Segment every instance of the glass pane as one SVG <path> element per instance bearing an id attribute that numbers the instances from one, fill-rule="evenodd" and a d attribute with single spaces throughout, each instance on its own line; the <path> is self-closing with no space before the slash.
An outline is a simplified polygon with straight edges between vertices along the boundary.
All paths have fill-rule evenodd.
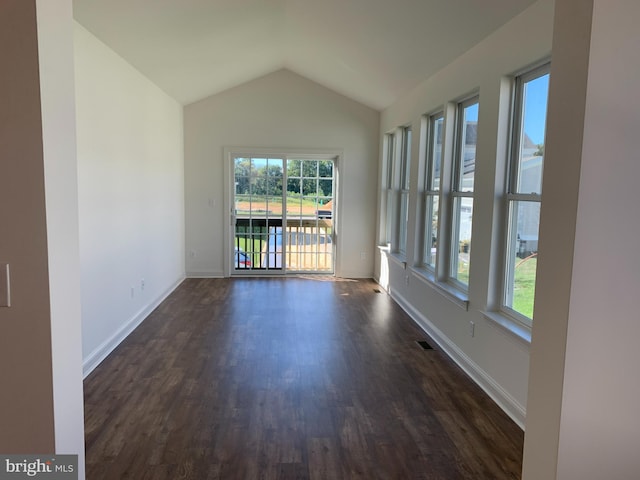
<path id="1" fill-rule="evenodd" d="M 317 209 L 317 215 L 319 219 L 331 219 L 333 216 L 333 202 L 331 198 L 320 198 Z"/>
<path id="2" fill-rule="evenodd" d="M 235 214 L 239 216 L 248 216 L 250 213 L 251 197 L 248 195 L 235 195 Z"/>
<path id="3" fill-rule="evenodd" d="M 249 183 L 250 185 L 250 181 L 249 177 L 241 176 L 236 176 L 235 179 L 235 185 L 236 193 L 237 195 L 248 194 L 250 190 Z"/>
<path id="4" fill-rule="evenodd" d="M 264 175 L 265 170 L 267 165 L 267 159 L 263 158 L 252 158 L 251 161 L 251 167 L 252 174 L 259 175 Z"/>
<path id="5" fill-rule="evenodd" d="M 521 121 L 517 170 L 518 174 L 515 193 L 531 193 L 540 194 L 542 187 L 542 178 L 547 104 L 549 81 L 549 73 L 528 81 L 522 85 Z"/>
<path id="6" fill-rule="evenodd" d="M 302 191 L 303 195 L 307 195 L 316 194 L 317 192 L 317 179 L 315 178 L 304 178 L 302 181 Z"/>
<path id="7" fill-rule="evenodd" d="M 387 137 L 388 142 L 387 147 L 387 156 L 386 165 L 387 169 L 386 174 L 386 188 L 392 188 L 393 184 L 394 157 L 394 148 L 395 138 L 393 134 L 388 134 Z"/>
<path id="8" fill-rule="evenodd" d="M 459 122 L 459 134 L 457 175 L 458 187 L 458 191 L 465 192 L 473 192 L 474 188 L 474 180 L 477 138 L 478 117 L 479 105 L 478 102 L 462 107 Z"/>
<path id="9" fill-rule="evenodd" d="M 425 224 L 424 255 L 424 261 L 425 265 L 430 267 L 435 268 L 437 249 L 438 225 L 438 217 L 439 197 L 435 195 L 428 195 L 427 199 Z"/>
<path id="10" fill-rule="evenodd" d="M 290 176 L 287 180 L 287 191 L 288 195 L 294 194 L 298 196 L 301 192 L 300 188 L 301 182 L 301 180 L 296 178 L 290 178 Z"/>
<path id="11" fill-rule="evenodd" d="M 283 174 L 283 159 L 279 159 L 277 158 L 275 159 L 271 158 L 273 159 L 268 159 L 268 167 L 269 175 L 272 176 L 282 176 Z"/>
<path id="12" fill-rule="evenodd" d="M 319 182 L 319 190 L 318 192 L 320 196 L 325 196 L 332 197 L 333 195 L 333 180 L 331 179 L 320 179 Z"/>
<path id="13" fill-rule="evenodd" d="M 391 244 L 391 239 L 393 219 L 393 194 L 391 190 L 386 190 L 386 212 L 385 239 L 387 244 Z"/>
<path id="14" fill-rule="evenodd" d="M 452 238 L 451 265 L 451 277 L 468 286 L 469 278 L 469 274 L 471 247 L 472 217 L 473 215 L 473 198 L 463 197 L 454 197 L 454 226 Z"/>
<path id="15" fill-rule="evenodd" d="M 247 253 L 250 253 L 252 258 L 252 266 L 255 268 L 260 268 L 264 267 L 263 262 L 264 260 L 263 249 L 266 244 L 266 235 L 254 235 L 251 245 L 247 251 Z"/>
<path id="16" fill-rule="evenodd" d="M 271 268 L 282 268 L 282 227 L 269 227 L 269 234 L 267 237 L 267 243 L 265 247 L 266 254 L 263 257 L 262 261 L 264 267 Z"/>
<path id="17" fill-rule="evenodd" d="M 295 197 L 289 196 L 287 200 L 286 209 L 288 222 L 294 221 L 297 217 L 299 219 L 302 215 L 302 197 L 298 196 Z"/>
<path id="18" fill-rule="evenodd" d="M 318 160 L 304 160 L 302 166 L 302 175 L 305 177 L 309 177 L 314 178 L 318 176 Z"/>
<path id="19" fill-rule="evenodd" d="M 406 252 L 407 233 L 408 217 L 408 208 L 409 192 L 401 192 L 401 205 L 399 231 L 399 239 L 398 252 L 405 254 Z"/>
<path id="20" fill-rule="evenodd" d="M 319 162 L 319 176 L 325 178 L 332 178 L 333 176 L 333 161 L 328 160 L 324 160 Z"/>
<path id="21" fill-rule="evenodd" d="M 267 194 L 270 196 L 279 197 L 275 200 L 281 202 L 282 190 L 282 177 L 269 176 L 267 182 Z"/>
<path id="22" fill-rule="evenodd" d="M 250 174 L 250 160 L 247 158 L 234 158 L 235 174 L 237 176 L 241 176 L 248 177 Z"/>
<path id="23" fill-rule="evenodd" d="M 411 128 L 408 127 L 403 129 L 403 151 L 401 179 L 401 189 L 408 190 L 410 182 L 410 172 L 411 150 L 411 139 L 412 133 Z"/>
<path id="24" fill-rule="evenodd" d="M 287 160 L 287 176 L 290 178 L 299 177 L 297 178 L 301 177 L 302 173 L 302 161 L 298 160 Z"/>
<path id="25" fill-rule="evenodd" d="M 505 280 L 505 292 L 504 305 L 530 319 L 533 319 L 533 306 L 535 294 L 535 283 L 537 264 L 538 237 L 540 210 L 540 202 L 513 201 L 510 206 L 510 215 L 509 238 L 507 265 Z"/>
<path id="26" fill-rule="evenodd" d="M 440 116 L 438 117 L 432 117 L 432 142 L 430 152 L 430 177 L 428 187 L 429 190 L 439 190 L 440 186 L 442 151 L 443 130 L 444 124 L 444 116 Z"/>

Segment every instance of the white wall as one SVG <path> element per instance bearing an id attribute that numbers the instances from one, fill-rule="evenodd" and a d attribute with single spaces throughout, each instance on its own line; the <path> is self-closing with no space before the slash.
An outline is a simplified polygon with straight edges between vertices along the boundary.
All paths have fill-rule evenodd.
<path id="1" fill-rule="evenodd" d="M 636 368 L 640 361 L 637 339 L 640 335 L 637 294 L 640 289 L 640 262 L 634 240 L 640 236 L 640 193 L 636 185 L 640 174 L 636 133 L 640 122 L 640 102 L 637 93 L 639 35 L 636 21 L 640 16 L 640 4 L 630 0 L 556 0 L 550 98 L 541 231 L 540 261 L 535 310 L 538 320 L 532 341 L 529 405 L 525 441 L 523 479 L 596 480 L 602 479 L 621 480 L 640 478 L 640 422 L 637 411 L 640 383 Z"/>
<path id="2" fill-rule="evenodd" d="M 38 54 L 40 69 L 40 84 L 44 163 L 50 300 L 55 448 L 57 454 L 78 454 L 78 479 L 84 479 L 84 419 L 83 410 L 81 313 L 77 170 L 75 126 L 74 57 L 72 7 L 71 0 L 37 0 Z"/>
<path id="3" fill-rule="evenodd" d="M 496 213 L 499 192 L 503 185 L 509 109 L 509 87 L 506 77 L 548 57 L 551 50 L 553 19 L 553 1 L 540 0 L 439 72 L 405 95 L 382 113 L 380 136 L 396 127 L 411 123 L 415 132 L 419 132 L 422 115 L 441 109 L 445 102 L 455 101 L 470 93 L 479 92 L 480 99 L 473 227 L 473 234 L 468 311 L 444 296 L 410 270 L 419 257 L 415 241 L 419 224 L 412 220 L 409 226 L 407 252 L 407 270 L 399 262 L 387 261 L 384 252 L 376 262 L 376 278 L 382 279 L 387 268 L 391 294 L 418 322 L 422 324 L 453 357 L 520 425 L 524 424 L 527 396 L 529 360 L 529 342 L 507 331 L 483 315 L 494 300 L 501 256 L 501 216 Z M 414 134 L 411 165 L 412 171 L 410 218 L 415 219 L 418 201 L 419 135 Z M 475 322 L 475 337 L 469 334 L 470 321 Z"/>
<path id="4" fill-rule="evenodd" d="M 567 321 L 570 304 L 577 202 L 579 186 L 590 41 L 592 0 L 555 1 L 553 44 L 553 62 L 551 66 L 547 130 L 543 179 L 543 196 L 540 219 L 540 237 L 534 312 L 535 317 L 530 354 L 529 384 L 523 466 L 523 478 L 527 480 L 555 479 L 557 465 L 567 331 Z"/>
<path id="5" fill-rule="evenodd" d="M 184 278 L 184 188 L 182 107 L 158 88 L 81 26 L 75 25 L 75 43 L 79 204 L 84 368 L 87 373 Z"/>
<path id="6" fill-rule="evenodd" d="M 640 383 L 637 367 L 640 363 L 640 316 L 637 302 L 640 289 L 640 258 L 636 241 L 640 236 L 640 191 L 637 186 L 640 175 L 637 132 L 640 125 L 640 99 L 637 93 L 640 65 L 638 54 L 640 43 L 637 21 L 640 16 L 640 3 L 630 0 L 594 0 L 585 108 L 580 184 L 578 197 L 575 240 L 564 375 L 557 478 L 563 480 L 629 479 L 640 477 L 640 418 L 638 414 Z"/>
<path id="7" fill-rule="evenodd" d="M 337 274 L 348 277 L 371 277 L 373 272 L 373 258 L 375 230 L 376 180 L 377 174 L 379 113 L 285 69 L 192 104 L 185 107 L 185 157 L 187 274 L 195 276 L 223 276 L 225 244 L 223 222 L 229 222 L 229 216 L 224 211 L 224 174 L 223 151 L 224 147 L 246 147 L 296 150 L 294 149 L 342 150 L 345 154 L 339 166 L 339 219 L 342 229 L 337 242 L 338 256 Z M 365 252 L 366 259 L 361 261 L 360 252 Z"/>

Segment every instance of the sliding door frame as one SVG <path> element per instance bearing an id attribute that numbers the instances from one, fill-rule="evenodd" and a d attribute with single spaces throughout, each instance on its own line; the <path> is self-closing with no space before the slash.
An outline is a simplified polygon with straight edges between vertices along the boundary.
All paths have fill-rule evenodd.
<path id="1" fill-rule="evenodd" d="M 233 187 L 235 179 L 234 159 L 239 157 L 254 158 L 282 158 L 284 162 L 284 169 L 286 170 L 287 160 L 332 160 L 334 164 L 333 188 L 334 210 L 332 214 L 333 224 L 331 239 L 333 251 L 333 276 L 338 270 L 341 249 L 339 245 L 341 228 L 340 203 L 340 170 L 344 151 L 340 149 L 285 149 L 238 147 L 225 147 L 223 156 L 224 168 L 224 202 L 223 221 L 225 242 L 223 246 L 224 264 L 224 277 L 235 275 L 269 276 L 286 274 L 286 266 L 283 264 L 283 272 L 279 271 L 259 270 L 238 271 L 234 268 L 232 247 L 235 234 L 235 207 L 234 203 L 235 193 Z M 283 219 L 286 219 L 286 212 L 283 212 Z"/>

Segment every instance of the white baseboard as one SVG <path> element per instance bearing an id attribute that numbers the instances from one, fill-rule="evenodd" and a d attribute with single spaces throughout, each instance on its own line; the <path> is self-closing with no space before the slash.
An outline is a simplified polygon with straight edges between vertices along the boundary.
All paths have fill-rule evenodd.
<path id="1" fill-rule="evenodd" d="M 132 318 L 128 321 L 113 335 L 104 342 L 86 357 L 83 361 L 83 378 L 86 378 L 114 349 L 145 320 L 152 311 L 156 308 L 184 281 L 185 277 L 183 275 L 167 289 L 157 298 L 141 310 Z"/>
<path id="2" fill-rule="evenodd" d="M 503 388 L 485 371 L 470 358 L 440 330 L 396 291 L 391 291 L 391 296 L 415 322 L 419 326 L 431 337 L 448 356 L 470 376 L 472 380 L 482 388 L 494 401 L 520 428 L 524 430 L 526 410 L 518 401 Z"/>

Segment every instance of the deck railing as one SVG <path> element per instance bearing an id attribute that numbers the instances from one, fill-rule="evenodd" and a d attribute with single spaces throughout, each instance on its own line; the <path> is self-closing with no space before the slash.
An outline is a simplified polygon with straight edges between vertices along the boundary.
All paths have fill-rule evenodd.
<path id="1" fill-rule="evenodd" d="M 236 218 L 234 263 L 237 270 L 281 270 L 284 266 L 289 271 L 320 272 L 329 273 L 333 271 L 333 242 L 332 237 L 333 229 L 332 218 L 299 218 L 288 220 L 283 228 L 283 218 Z"/>

